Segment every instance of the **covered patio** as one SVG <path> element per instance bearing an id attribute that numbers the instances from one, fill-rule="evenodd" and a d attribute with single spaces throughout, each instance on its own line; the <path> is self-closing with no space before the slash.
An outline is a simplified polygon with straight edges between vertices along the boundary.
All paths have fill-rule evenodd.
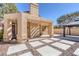
<path id="1" fill-rule="evenodd" d="M 79 27 L 79 21 L 74 21 L 76 22 L 72 22 L 65 24 L 61 25 L 63 26 L 63 37 L 67 36 L 66 35 L 66 32 L 65 31 L 68 26 L 68 31 L 69 33 L 67 34 L 71 35 L 71 28 L 74 27 Z"/>

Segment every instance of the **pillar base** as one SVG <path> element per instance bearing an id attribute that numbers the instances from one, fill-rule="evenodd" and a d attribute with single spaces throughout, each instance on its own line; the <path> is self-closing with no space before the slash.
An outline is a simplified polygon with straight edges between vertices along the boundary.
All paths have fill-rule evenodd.
<path id="1" fill-rule="evenodd" d="M 4 40 L 3 38 L 3 42 L 10 42 L 10 40 L 9 40 L 5 38 Z"/>

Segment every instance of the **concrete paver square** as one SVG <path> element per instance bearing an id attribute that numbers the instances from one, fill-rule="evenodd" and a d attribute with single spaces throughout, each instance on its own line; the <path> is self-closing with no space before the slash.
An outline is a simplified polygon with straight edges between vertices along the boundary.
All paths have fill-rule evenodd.
<path id="1" fill-rule="evenodd" d="M 29 44 L 34 47 L 36 47 L 44 44 L 39 41 L 33 41 L 35 42 L 30 42 Z"/>
<path id="2" fill-rule="evenodd" d="M 47 39 L 43 39 L 45 40 L 40 40 L 46 43 L 49 43 L 54 41 Z"/>
<path id="3" fill-rule="evenodd" d="M 72 45 L 76 43 L 71 41 L 65 40 L 60 40 L 62 41 L 59 41 L 67 44 L 71 44 Z"/>
<path id="4" fill-rule="evenodd" d="M 35 38 L 33 39 L 28 40 L 31 41 L 42 40 L 44 38 Z"/>
<path id="5" fill-rule="evenodd" d="M 33 56 L 31 52 L 26 52 L 28 53 L 25 53 L 19 56 Z"/>
<path id="6" fill-rule="evenodd" d="M 52 44 L 50 44 L 56 47 L 61 49 L 66 50 L 72 46 L 64 44 L 62 43 L 56 42 Z"/>
<path id="7" fill-rule="evenodd" d="M 42 47 L 36 50 L 42 55 L 45 56 L 57 56 L 61 54 L 62 52 L 56 49 L 49 46 L 45 46 L 43 47 Z"/>
<path id="8" fill-rule="evenodd" d="M 12 45 L 8 48 L 7 55 L 18 52 L 24 50 L 28 49 L 25 44 L 17 44 L 15 45 L 16 44 Z"/>
<path id="9" fill-rule="evenodd" d="M 79 56 L 79 48 L 77 48 L 74 53 L 74 54 Z"/>
<path id="10" fill-rule="evenodd" d="M 61 39 L 55 38 L 49 38 L 52 40 L 57 41 Z"/>

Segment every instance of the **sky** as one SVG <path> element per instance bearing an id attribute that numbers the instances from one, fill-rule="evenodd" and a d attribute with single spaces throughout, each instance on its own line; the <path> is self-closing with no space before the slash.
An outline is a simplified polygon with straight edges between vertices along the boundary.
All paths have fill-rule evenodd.
<path id="1" fill-rule="evenodd" d="M 57 25 L 57 18 L 58 18 L 63 15 L 66 14 L 72 13 L 78 11 L 79 11 L 79 3 L 39 3 L 39 15 L 47 19 L 49 19 L 54 23 L 52 24 Z M 27 4 L 23 3 L 19 3 L 17 4 L 16 4 L 18 11 L 23 12 L 24 11 L 28 11 L 29 9 L 29 4 L 25 3 Z"/>

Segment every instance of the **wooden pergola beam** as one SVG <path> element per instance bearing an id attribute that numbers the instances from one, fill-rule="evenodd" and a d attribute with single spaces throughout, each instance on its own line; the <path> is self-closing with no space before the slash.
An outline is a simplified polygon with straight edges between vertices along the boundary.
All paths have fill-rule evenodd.
<path id="1" fill-rule="evenodd" d="M 68 27 L 69 29 L 69 35 L 71 35 L 71 31 L 70 27 Z"/>
<path id="2" fill-rule="evenodd" d="M 63 37 L 65 37 L 65 26 L 63 26 Z"/>

